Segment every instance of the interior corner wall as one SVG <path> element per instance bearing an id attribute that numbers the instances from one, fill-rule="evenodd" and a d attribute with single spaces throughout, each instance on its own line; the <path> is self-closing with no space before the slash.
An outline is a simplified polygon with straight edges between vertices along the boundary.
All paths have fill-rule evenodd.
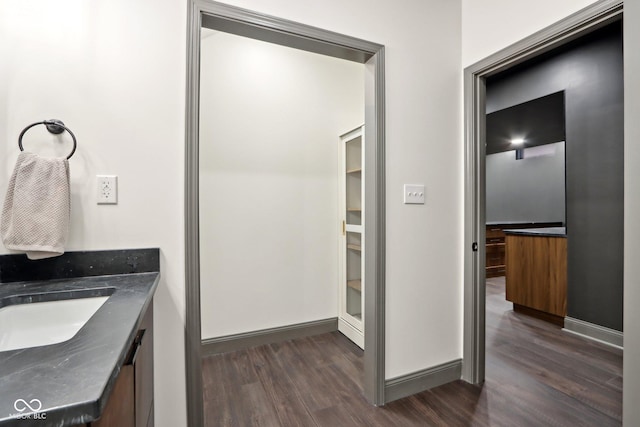
<path id="1" fill-rule="evenodd" d="M 340 219 L 339 204 L 339 136 L 364 123 L 364 65 L 357 63 L 216 31 L 205 30 L 201 45 L 200 144 L 200 199 L 201 309 L 202 339 L 211 338 L 338 317 Z"/>
<path id="2" fill-rule="evenodd" d="M 623 425 L 628 426 L 640 425 L 640 406 L 637 401 L 640 394 L 640 312 L 637 307 L 640 300 L 640 263 L 637 258 L 640 253 L 640 186 L 632 184 L 640 181 L 640 143 L 640 121 L 634 118 L 640 117 L 640 52 L 633 41 L 640 40 L 640 2 L 629 1 L 624 4 L 624 36 L 625 112 L 625 151 L 625 163 L 624 167 L 625 181 L 631 184 L 625 186 L 625 203 L 624 226 L 625 235 L 624 250 L 624 340 L 623 381 Z"/>
<path id="3" fill-rule="evenodd" d="M 568 316 L 616 330 L 622 331 L 623 313 L 624 172 L 623 65 L 621 26 L 619 22 L 589 35 L 586 41 L 535 61 L 531 65 L 523 64 L 487 81 L 487 113 L 565 89 L 566 151 L 566 205 L 568 244 L 567 266 L 568 270 L 567 309 Z"/>
<path id="4" fill-rule="evenodd" d="M 0 196 L 3 200 L 9 177 L 18 154 L 17 137 L 27 124 L 51 118 L 61 119 L 77 135 L 78 149 L 70 161 L 71 189 L 71 225 L 67 251 L 160 247 L 161 279 L 154 298 L 155 402 L 155 425 L 159 427 L 185 426 L 186 422 L 184 351 L 184 130 L 186 19 L 186 3 L 172 0 L 111 0 L 50 2 L 46 0 L 0 1 L 0 56 L 0 151 L 7 155 L 0 157 Z M 118 205 L 96 205 L 96 174 L 116 174 L 119 179 Z M 35 151 L 39 136 L 52 137 L 35 129 L 25 137 L 25 148 Z M 0 243 L 0 254 L 8 253 Z"/>

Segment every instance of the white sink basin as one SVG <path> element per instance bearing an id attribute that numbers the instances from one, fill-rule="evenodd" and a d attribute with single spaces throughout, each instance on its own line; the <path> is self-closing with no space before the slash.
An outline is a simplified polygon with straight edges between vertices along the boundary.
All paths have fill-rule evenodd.
<path id="1" fill-rule="evenodd" d="M 93 297 L 43 302 L 17 304 L 0 308 L 0 351 L 6 351 L 48 345 L 63 342 L 72 338 L 110 296 Z"/>

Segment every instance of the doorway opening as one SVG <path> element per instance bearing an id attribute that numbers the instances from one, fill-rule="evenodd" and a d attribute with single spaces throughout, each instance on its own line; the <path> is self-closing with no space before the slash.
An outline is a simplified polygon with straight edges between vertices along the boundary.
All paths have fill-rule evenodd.
<path id="1" fill-rule="evenodd" d="M 363 181 L 364 192 L 367 196 L 364 202 L 367 214 L 364 220 L 363 272 L 367 279 L 367 290 L 363 302 L 366 327 L 364 337 L 364 376 L 363 387 L 365 396 L 370 403 L 376 405 L 384 405 L 384 258 L 385 254 L 384 221 L 384 47 L 377 44 L 270 16 L 218 3 L 216 2 L 190 1 L 190 12 L 188 30 L 187 71 L 186 158 L 186 335 L 185 352 L 186 358 L 187 398 L 189 425 L 203 425 L 202 369 L 201 365 L 200 250 L 199 188 L 200 144 L 200 93 L 201 29 L 205 28 L 364 64 L 365 102 L 364 124 L 367 130 L 366 146 L 364 150 L 363 165 L 367 172 Z"/>
<path id="2" fill-rule="evenodd" d="M 291 331 L 292 338 L 344 329 L 342 324 L 353 325 L 355 336 L 346 335 L 363 348 L 362 298 L 365 293 L 361 272 L 363 200 L 361 196 L 364 129 L 346 143 L 339 137 L 364 122 L 364 65 L 359 63 L 214 30 L 203 27 L 201 45 L 200 89 L 200 230 L 201 324 L 204 354 L 209 355 L 289 339 L 286 332 Z"/>
<path id="3" fill-rule="evenodd" d="M 488 81 L 493 77 L 543 55 L 622 19 L 622 1 L 601 1 L 553 25 L 466 69 L 465 74 L 465 125 L 466 129 L 465 228 L 465 271 L 464 278 L 465 302 L 463 379 L 472 383 L 482 383 L 485 379 L 485 326 L 487 317 L 485 299 L 495 294 L 494 284 L 490 287 L 486 285 L 488 259 L 491 255 L 483 244 L 493 237 L 487 226 L 487 169 L 485 137 L 488 125 L 486 118 Z M 571 221 L 573 212 L 582 213 L 569 205 L 567 201 L 567 234 L 571 233 L 572 222 L 577 231 L 577 221 Z M 571 199 L 575 179 L 567 173 L 567 198 Z M 567 163 L 572 150 L 579 141 L 571 141 L 567 134 Z M 572 155 L 573 160 L 579 158 L 579 152 Z M 545 95 L 557 91 L 549 90 Z"/>

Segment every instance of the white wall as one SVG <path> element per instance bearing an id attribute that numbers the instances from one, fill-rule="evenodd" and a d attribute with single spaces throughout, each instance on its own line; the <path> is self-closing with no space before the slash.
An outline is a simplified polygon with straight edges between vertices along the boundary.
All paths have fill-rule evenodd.
<path id="1" fill-rule="evenodd" d="M 466 67 L 564 18 L 593 3 L 593 0 L 538 0 L 534 2 L 527 0 L 462 0 L 462 65 Z"/>
<path id="2" fill-rule="evenodd" d="M 338 313 L 338 253 L 339 235 L 338 186 L 339 136 L 364 122 L 364 65 L 219 32 L 205 31 L 201 49 L 200 192 L 200 222 L 202 337 L 208 338 L 335 317 Z"/>
<path id="3" fill-rule="evenodd" d="M 640 394 L 640 312 L 637 307 L 640 300 L 640 264 L 638 260 L 640 249 L 640 187 L 636 184 L 640 178 L 640 170 L 637 165 L 640 160 L 640 147 L 637 142 L 640 138 L 640 124 L 636 118 L 640 116 L 640 80 L 636 77 L 640 75 L 640 51 L 634 47 L 634 41 L 640 40 L 640 3 L 629 0 L 624 6 L 625 74 L 625 182 L 625 219 L 624 228 L 625 232 L 624 263 L 624 339 L 623 422 L 625 426 L 640 425 L 640 406 L 637 401 Z"/>
<path id="4" fill-rule="evenodd" d="M 184 426 L 186 417 L 183 332 L 184 302 L 183 196 L 186 2 L 171 0 L 112 0 L 51 2 L 46 0 L 4 1 L 0 2 L 0 137 L 0 151 L 7 154 L 0 159 L 0 196 L 3 200 L 8 179 L 18 153 L 17 136 L 26 125 L 47 118 L 60 118 L 76 133 L 79 149 L 70 161 L 72 193 L 72 223 L 68 250 L 85 250 L 148 247 L 161 247 L 162 278 L 155 297 L 155 390 L 156 426 Z M 95 202 L 95 175 L 105 173 L 119 175 L 119 205 L 98 207 Z M 42 129 L 30 135 L 45 134 Z"/>

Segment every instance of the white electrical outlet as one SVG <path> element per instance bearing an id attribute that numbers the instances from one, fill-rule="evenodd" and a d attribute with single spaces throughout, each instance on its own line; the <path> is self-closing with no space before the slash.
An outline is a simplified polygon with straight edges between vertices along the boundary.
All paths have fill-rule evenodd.
<path id="1" fill-rule="evenodd" d="M 417 185 L 405 184 L 403 189 L 404 199 L 404 204 L 425 204 L 425 189 L 424 185 Z"/>
<path id="2" fill-rule="evenodd" d="M 117 204 L 117 176 L 113 175 L 97 175 L 97 204 Z"/>

